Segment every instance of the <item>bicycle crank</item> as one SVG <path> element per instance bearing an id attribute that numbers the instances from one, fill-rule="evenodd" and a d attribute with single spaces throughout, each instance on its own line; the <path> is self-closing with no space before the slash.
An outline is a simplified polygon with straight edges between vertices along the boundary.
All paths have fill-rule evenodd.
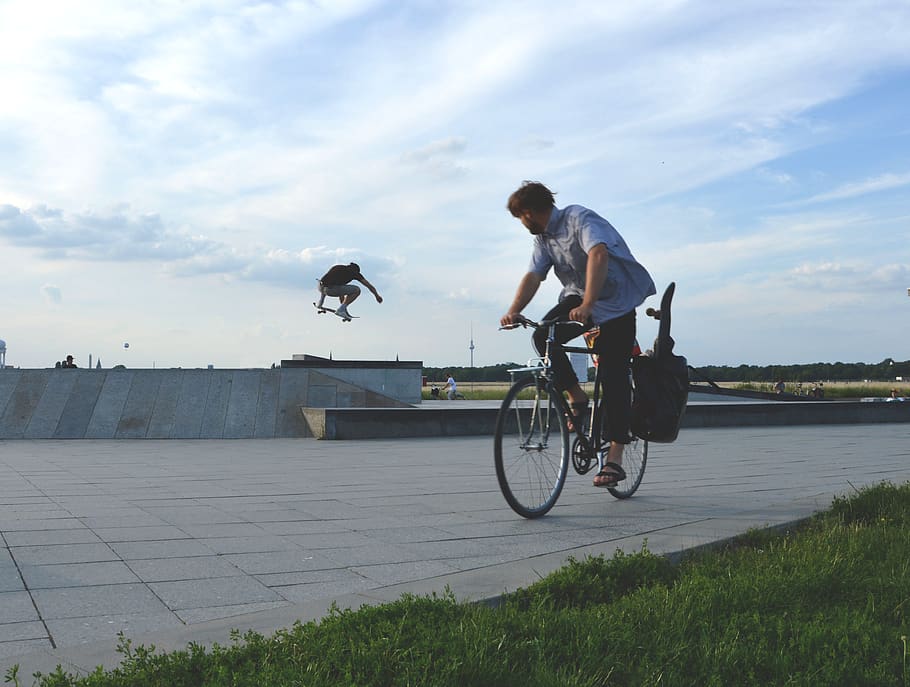
<path id="1" fill-rule="evenodd" d="M 593 466 L 594 461 L 594 457 L 581 440 L 576 437 L 573 443 L 572 450 L 572 463 L 575 470 L 579 475 L 583 475 L 590 471 Z"/>

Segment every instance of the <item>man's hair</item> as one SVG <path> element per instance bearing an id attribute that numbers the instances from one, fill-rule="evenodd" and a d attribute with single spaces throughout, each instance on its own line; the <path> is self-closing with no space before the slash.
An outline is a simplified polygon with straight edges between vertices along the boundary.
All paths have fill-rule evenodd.
<path id="1" fill-rule="evenodd" d="M 518 217 L 523 211 L 530 210 L 536 212 L 550 210 L 555 206 L 554 194 L 543 183 L 525 180 L 521 187 L 511 194 L 508 200 L 507 207 L 513 217 Z"/>

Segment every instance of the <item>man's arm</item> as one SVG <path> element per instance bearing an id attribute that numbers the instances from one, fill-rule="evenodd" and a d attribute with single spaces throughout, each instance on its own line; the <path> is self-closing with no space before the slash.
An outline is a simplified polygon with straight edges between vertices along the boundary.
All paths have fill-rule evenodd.
<path id="1" fill-rule="evenodd" d="M 508 312 L 501 318 L 501 326 L 506 326 L 514 324 L 521 312 L 530 302 L 533 298 L 542 282 L 542 277 L 538 274 L 534 272 L 528 272 L 522 279 L 512 303 L 509 308 Z"/>
<path id="2" fill-rule="evenodd" d="M 371 291 L 378 303 L 382 303 L 383 299 L 382 298 L 376 289 L 366 278 L 361 275 L 360 277 L 356 277 L 355 279 L 363 284 Z"/>
<path id="3" fill-rule="evenodd" d="M 605 245 L 601 243 L 592 247 L 588 254 L 585 291 L 582 304 L 570 311 L 569 316 L 571 320 L 586 323 L 591 317 L 596 302 L 605 282 L 607 276 L 609 260 L 609 254 Z"/>

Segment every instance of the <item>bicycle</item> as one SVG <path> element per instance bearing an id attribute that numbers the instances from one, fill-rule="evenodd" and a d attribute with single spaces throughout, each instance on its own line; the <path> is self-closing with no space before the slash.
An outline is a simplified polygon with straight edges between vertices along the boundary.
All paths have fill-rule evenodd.
<path id="1" fill-rule="evenodd" d="M 435 385 L 432 386 L 430 393 L 430 398 L 434 400 L 466 400 L 465 395 L 460 392 L 456 391 L 453 399 L 449 399 L 448 394 Z"/>
<path id="2" fill-rule="evenodd" d="M 551 346 L 560 346 L 564 352 L 595 355 L 594 349 L 557 344 L 555 338 L 556 326 L 566 322 L 553 319 L 538 323 L 523 317 L 518 323 L 501 329 L 527 328 L 547 329 L 546 348 L 543 357 L 529 359 L 526 367 L 508 370 L 513 382 L 502 403 L 496 422 L 494 441 L 494 459 L 499 486 L 509 506 L 518 514 L 527 518 L 536 518 L 544 515 L 556 504 L 566 480 L 570 456 L 573 467 L 578 474 L 585 475 L 595 464 L 603 470 L 610 442 L 604 438 L 608 420 L 602 400 L 604 383 L 599 365 L 596 373 L 589 418 L 584 422 L 575 422 L 573 433 L 568 430 L 567 415 L 571 415 L 567 400 L 555 386 L 550 361 Z M 634 436 L 632 442 L 624 447 L 623 460 L 626 479 L 606 488 L 616 499 L 630 498 L 640 486 L 647 461 L 648 441 Z"/>

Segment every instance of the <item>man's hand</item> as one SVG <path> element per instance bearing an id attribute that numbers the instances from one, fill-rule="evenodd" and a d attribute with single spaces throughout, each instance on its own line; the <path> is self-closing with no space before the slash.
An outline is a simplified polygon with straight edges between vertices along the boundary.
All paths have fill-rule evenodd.
<path id="1" fill-rule="evenodd" d="M 593 310 L 592 305 L 591 307 L 583 303 L 570 311 L 569 316 L 570 320 L 583 323 L 587 323 L 591 318 Z"/>
<path id="2" fill-rule="evenodd" d="M 502 327 L 508 327 L 517 325 L 521 320 L 521 314 L 518 312 L 509 312 L 501 317 L 500 323 Z"/>
<path id="3" fill-rule="evenodd" d="M 383 301 L 382 297 L 377 293 L 375 295 L 374 293 L 377 302 L 380 303 L 384 302 Z"/>
<path id="4" fill-rule="evenodd" d="M 542 277 L 535 273 L 529 272 L 522 279 L 520 283 L 515 297 L 506 314 L 502 316 L 500 322 L 502 327 L 513 327 L 520 324 L 522 318 L 521 312 L 531 301 L 538 289 L 542 281 Z"/>

